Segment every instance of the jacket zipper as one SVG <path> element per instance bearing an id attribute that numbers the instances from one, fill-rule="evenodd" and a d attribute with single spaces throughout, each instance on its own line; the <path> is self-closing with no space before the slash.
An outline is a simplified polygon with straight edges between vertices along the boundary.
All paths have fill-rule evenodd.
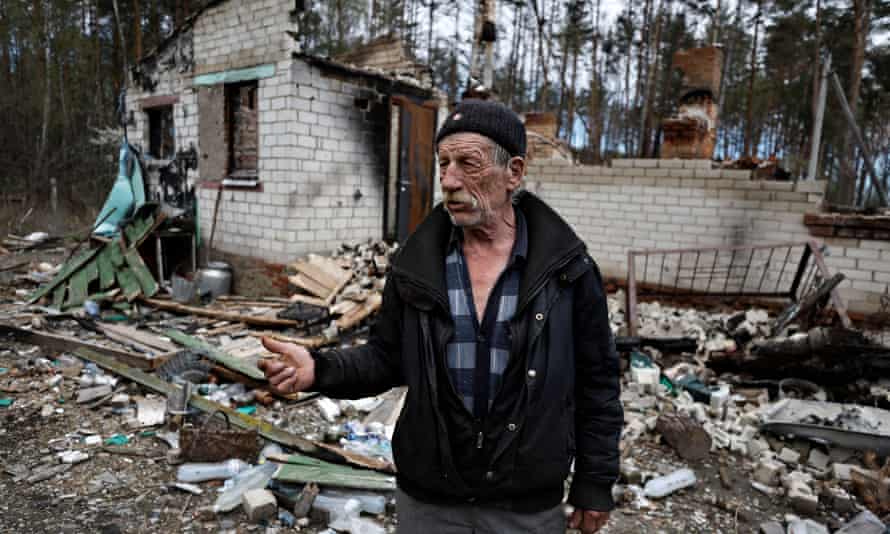
<path id="1" fill-rule="evenodd" d="M 482 449 L 483 447 L 483 443 L 484 439 L 483 432 L 479 431 L 477 434 L 476 447 L 478 449 Z"/>
<path id="2" fill-rule="evenodd" d="M 528 292 L 525 299 L 518 305 L 515 314 L 519 315 L 546 283 L 552 273 L 568 264 L 576 256 L 578 251 L 583 249 L 583 242 L 571 250 L 551 267 L 544 271 L 535 284 Z"/>

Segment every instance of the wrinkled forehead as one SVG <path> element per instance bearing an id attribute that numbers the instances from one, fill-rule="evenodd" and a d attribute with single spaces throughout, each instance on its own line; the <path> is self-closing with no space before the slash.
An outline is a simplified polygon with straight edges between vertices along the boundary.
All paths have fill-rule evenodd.
<path id="1" fill-rule="evenodd" d="M 470 152 L 480 152 L 485 153 L 491 148 L 492 142 L 489 138 L 477 133 L 469 132 L 461 132 L 449 135 L 440 140 L 436 147 L 437 155 L 441 155 Z"/>

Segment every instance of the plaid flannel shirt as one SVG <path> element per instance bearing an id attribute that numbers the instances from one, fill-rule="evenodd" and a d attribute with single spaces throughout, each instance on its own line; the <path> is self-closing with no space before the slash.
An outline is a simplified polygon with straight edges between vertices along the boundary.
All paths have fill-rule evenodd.
<path id="1" fill-rule="evenodd" d="M 451 314 L 455 325 L 455 330 L 452 338 L 447 345 L 447 367 L 452 384 L 467 410 L 476 417 L 484 417 L 499 390 L 510 355 L 509 323 L 516 310 L 521 273 L 527 253 L 527 232 L 524 218 L 518 209 L 514 208 L 516 223 L 516 234 L 513 248 L 507 265 L 490 293 L 481 324 L 475 307 L 469 275 L 462 247 L 462 231 L 458 228 L 454 228 L 446 261 L 446 280 Z"/>

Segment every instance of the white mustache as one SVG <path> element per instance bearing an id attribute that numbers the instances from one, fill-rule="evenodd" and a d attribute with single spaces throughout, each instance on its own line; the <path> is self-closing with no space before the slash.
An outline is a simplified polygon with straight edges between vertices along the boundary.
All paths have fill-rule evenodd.
<path id="1" fill-rule="evenodd" d="M 455 198 L 455 195 L 447 194 L 443 196 L 446 203 L 453 202 L 467 203 L 466 200 L 462 199 Z M 475 196 L 469 195 L 469 202 L 473 209 L 479 208 L 479 200 Z"/>

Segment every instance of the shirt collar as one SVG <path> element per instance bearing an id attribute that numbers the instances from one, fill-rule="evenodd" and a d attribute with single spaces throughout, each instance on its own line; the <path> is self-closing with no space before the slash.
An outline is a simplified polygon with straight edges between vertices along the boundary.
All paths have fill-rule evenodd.
<path id="1" fill-rule="evenodd" d="M 519 261 L 526 261 L 528 253 L 528 236 L 525 218 L 518 206 L 514 205 L 514 210 L 516 226 L 515 238 L 508 265 L 512 265 Z M 462 244 L 463 238 L 463 229 L 457 226 L 452 226 L 448 249 L 450 251 Z"/>

